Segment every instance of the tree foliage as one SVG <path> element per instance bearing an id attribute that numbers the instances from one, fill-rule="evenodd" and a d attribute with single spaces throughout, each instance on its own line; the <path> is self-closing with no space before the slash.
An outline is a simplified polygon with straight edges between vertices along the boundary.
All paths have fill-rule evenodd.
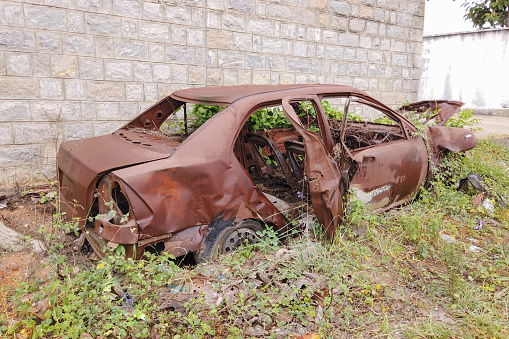
<path id="1" fill-rule="evenodd" d="M 478 0 L 476 1 L 466 1 L 462 6 L 466 8 L 465 20 L 471 20 L 474 25 L 475 26 L 480 29 L 486 28 L 505 27 L 509 27 L 509 0 Z"/>

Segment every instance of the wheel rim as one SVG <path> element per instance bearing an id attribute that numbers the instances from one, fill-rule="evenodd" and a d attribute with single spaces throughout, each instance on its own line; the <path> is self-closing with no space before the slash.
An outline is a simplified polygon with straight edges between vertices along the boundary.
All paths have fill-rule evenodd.
<path id="1" fill-rule="evenodd" d="M 239 228 L 228 234 L 223 243 L 221 249 L 221 253 L 230 253 L 238 247 L 246 243 L 250 244 L 254 244 L 258 241 L 258 237 L 255 231 L 249 228 Z"/>

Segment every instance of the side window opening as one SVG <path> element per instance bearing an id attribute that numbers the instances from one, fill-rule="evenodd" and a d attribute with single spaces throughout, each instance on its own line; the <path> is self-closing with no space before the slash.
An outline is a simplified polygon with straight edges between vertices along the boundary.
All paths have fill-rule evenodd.
<path id="1" fill-rule="evenodd" d="M 345 124 L 344 139 L 345 146 L 351 151 L 359 149 L 378 145 L 397 140 L 404 139 L 404 135 L 400 123 L 394 120 L 379 108 L 367 101 L 361 98 L 351 97 L 348 109 L 348 116 Z M 322 100 L 322 104 L 326 112 L 335 112 L 334 116 L 330 113 L 327 114 L 334 144 L 340 144 L 342 120 L 347 97 L 332 97 Z"/>

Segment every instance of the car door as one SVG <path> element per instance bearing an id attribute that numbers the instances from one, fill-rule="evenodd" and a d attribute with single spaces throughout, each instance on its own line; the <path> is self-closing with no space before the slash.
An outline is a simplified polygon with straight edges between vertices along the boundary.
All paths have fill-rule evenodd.
<path id="1" fill-rule="evenodd" d="M 375 110 L 379 116 L 374 119 L 359 122 L 357 116 L 357 123 L 350 120 L 344 125 L 346 129 L 343 142 L 347 145 L 353 145 L 347 140 L 349 133 L 347 128 L 356 128 L 357 138 L 365 138 L 364 142 L 373 144 L 354 149 L 347 146 L 350 156 L 357 165 L 357 169 L 349 183 L 349 188 L 354 199 L 360 200 L 371 210 L 379 212 L 412 200 L 418 192 L 421 184 L 425 181 L 428 168 L 428 153 L 423 138 L 418 135 L 411 135 L 408 128 L 404 128 L 404 122 L 395 114 L 363 99 L 356 102 L 367 107 L 371 110 Z"/>
<path id="2" fill-rule="evenodd" d="M 380 145 L 356 152 L 352 152 L 354 161 L 358 163 L 358 170 L 350 182 L 350 188 L 355 198 L 361 201 L 371 210 L 380 211 L 402 204 L 411 200 L 415 197 L 426 177 L 427 167 L 427 152 L 421 137 L 407 140 L 402 140 Z"/>
<path id="3" fill-rule="evenodd" d="M 310 193 L 312 203 L 319 222 L 325 230 L 329 238 L 332 239 L 337 227 L 340 223 L 343 216 L 343 191 L 340 182 L 340 173 L 338 165 L 331 155 L 332 143 L 324 111 L 317 96 L 314 95 L 303 98 L 299 97 L 287 97 L 282 100 L 282 106 L 285 114 L 291 123 L 302 137 L 306 155 L 305 158 L 305 171 Z M 313 104 L 318 121 L 321 136 L 305 128 L 291 104 L 304 101 L 307 101 Z"/>

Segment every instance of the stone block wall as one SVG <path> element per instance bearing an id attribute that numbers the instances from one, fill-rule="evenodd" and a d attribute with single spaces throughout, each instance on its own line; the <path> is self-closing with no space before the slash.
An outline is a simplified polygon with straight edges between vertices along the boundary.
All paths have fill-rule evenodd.
<path id="1" fill-rule="evenodd" d="M 43 177 L 37 172 L 44 171 L 48 177 L 54 176 L 55 150 L 61 141 L 96 136 L 111 132 L 155 102 L 175 90 L 191 86 L 206 86 L 248 84 L 329 83 L 354 85 L 390 105 L 416 100 L 420 71 L 424 6 L 424 0 L 184 0 L 1 0 L 0 5 L 0 185 L 6 187 Z"/>

